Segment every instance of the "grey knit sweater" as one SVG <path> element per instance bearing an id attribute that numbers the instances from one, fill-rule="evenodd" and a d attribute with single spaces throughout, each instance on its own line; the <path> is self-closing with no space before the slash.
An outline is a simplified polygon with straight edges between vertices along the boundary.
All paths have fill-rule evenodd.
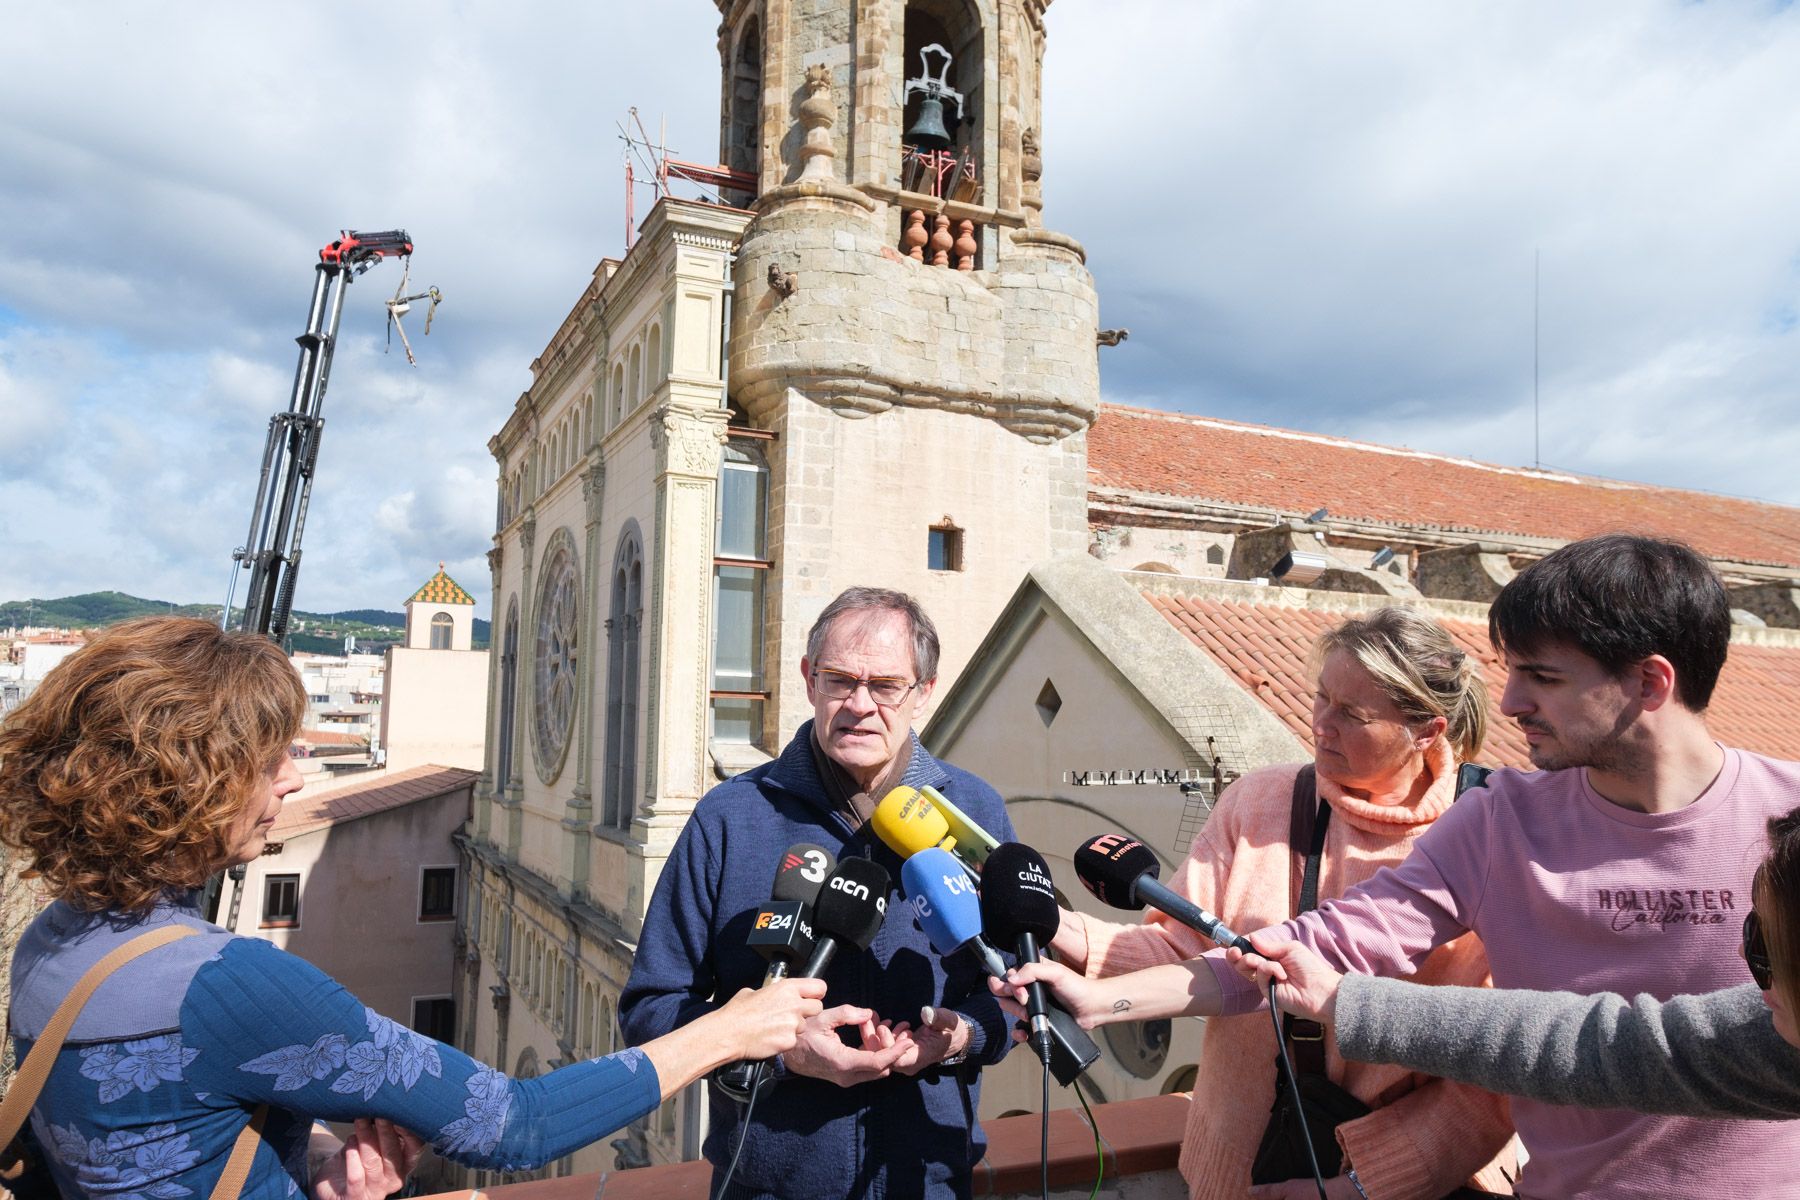
<path id="1" fill-rule="evenodd" d="M 1337 1001 L 1335 1034 L 1344 1058 L 1403 1065 L 1419 1071 L 1549 1103 L 1677 1115 L 1789 1119 L 1800 1116 L 1800 1051 L 1780 1037 L 1754 984 L 1661 1002 L 1644 995 L 1628 1001 L 1620 996 L 1427 986 L 1361 975 L 1346 976 Z"/>

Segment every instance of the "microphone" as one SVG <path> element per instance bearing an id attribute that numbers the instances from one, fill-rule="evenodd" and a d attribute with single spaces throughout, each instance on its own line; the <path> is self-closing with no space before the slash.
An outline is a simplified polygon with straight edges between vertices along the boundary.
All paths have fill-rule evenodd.
<path id="1" fill-rule="evenodd" d="M 987 857 L 980 894 L 980 907 L 984 929 L 1001 943 L 1015 943 L 1020 962 L 1039 961 L 1039 941 L 1053 938 L 1061 919 L 1051 878 L 1039 853 L 1020 843 L 1008 842 L 997 845 Z M 1052 1054 L 1045 991 L 1040 983 L 1027 985 L 1027 1007 L 1031 1042 L 1041 1061 L 1048 1065 Z"/>
<path id="2" fill-rule="evenodd" d="M 851 858 L 840 862 L 821 887 L 814 908 L 815 947 L 798 976 L 804 978 L 817 978 L 822 974 L 842 944 L 859 951 L 868 949 L 883 924 L 891 879 L 886 869 L 869 859 Z"/>
<path id="3" fill-rule="evenodd" d="M 951 833 L 949 821 L 941 809 L 919 790 L 911 787 L 898 787 L 889 791 L 875 809 L 870 821 L 880 839 L 904 861 L 926 849 L 939 848 L 949 853 L 958 850 L 957 838 Z M 965 860 L 957 857 L 956 861 L 972 881 L 978 877 Z"/>
<path id="4" fill-rule="evenodd" d="M 908 859 L 902 869 L 903 885 L 921 925 L 938 955 L 946 958 L 960 949 L 967 949 L 978 958 L 989 975 L 1004 980 L 1006 968 L 998 953 L 981 937 L 981 903 L 959 860 L 943 849 L 930 848 Z M 1051 1071 L 1061 1085 L 1067 1086 L 1098 1058 L 1099 1049 L 1071 1015 L 1051 997 L 1048 1018 L 1051 1041 Z"/>
<path id="5" fill-rule="evenodd" d="M 1247 953 L 1256 953 L 1248 939 L 1231 931 L 1219 917 L 1196 905 L 1158 882 L 1159 864 L 1155 852 L 1136 839 L 1120 834 L 1105 834 L 1090 839 L 1075 852 L 1074 865 L 1081 882 L 1095 896 L 1109 906 L 1135 910 L 1150 905 L 1223 946 L 1234 947 Z"/>
<path id="6" fill-rule="evenodd" d="M 946 820 L 960 850 L 977 868 L 981 868 L 994 849 L 1001 844 L 993 836 L 967 816 L 952 802 L 934 788 L 927 785 L 919 789 L 936 807 Z"/>
<path id="7" fill-rule="evenodd" d="M 910 856 L 902 866 L 902 884 L 918 919 L 937 953 L 943 958 L 966 947 L 976 956 L 990 975 L 1004 979 L 1006 966 L 995 950 L 981 938 L 982 927 L 980 904 L 976 887 L 966 873 L 966 866 L 945 849 L 930 847 Z"/>
<path id="8" fill-rule="evenodd" d="M 772 898 L 754 915 L 746 943 L 768 963 L 763 985 L 786 977 L 798 965 L 807 961 L 817 948 L 810 911 L 822 885 L 837 863 L 831 853 L 818 845 L 803 842 L 790 847 L 784 855 L 772 887 Z M 773 1078 L 762 1061 L 741 1060 L 716 1070 L 713 1079 L 723 1092 L 742 1103 Z"/>
<path id="9" fill-rule="evenodd" d="M 835 858 L 824 848 L 811 844 L 796 844 L 785 853 L 772 889 L 772 900 L 758 910 L 746 943 L 769 963 L 764 983 L 784 978 L 797 965 L 806 961 L 816 948 L 811 919 L 812 905 L 827 875 L 835 866 Z"/>

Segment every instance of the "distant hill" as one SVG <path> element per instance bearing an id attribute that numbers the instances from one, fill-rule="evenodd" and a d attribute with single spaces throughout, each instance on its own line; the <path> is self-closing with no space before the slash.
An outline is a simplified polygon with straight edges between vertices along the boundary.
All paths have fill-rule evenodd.
<path id="1" fill-rule="evenodd" d="M 101 628 L 142 616 L 175 614 L 218 620 L 220 604 L 185 604 L 140 598 L 114 590 L 59 598 L 0 602 L 0 627 L 29 625 L 80 628 Z M 381 610 L 350 610 L 329 614 L 294 611 L 290 623 L 290 649 L 329 653 L 341 651 L 345 635 L 355 635 L 359 648 L 377 651 L 400 641 L 404 627 L 404 613 Z M 490 622 L 477 618 L 473 623 L 473 644 L 476 649 L 486 649 L 490 631 Z"/>

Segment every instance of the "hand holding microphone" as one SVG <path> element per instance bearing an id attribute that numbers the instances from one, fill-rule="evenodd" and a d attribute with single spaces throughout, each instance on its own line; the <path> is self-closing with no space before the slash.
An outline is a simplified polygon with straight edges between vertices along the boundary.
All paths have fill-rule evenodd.
<path id="1" fill-rule="evenodd" d="M 987 933 L 1004 944 L 1014 945 L 1021 963 L 1038 962 L 1040 945 L 1053 937 L 1061 918 L 1052 880 L 1040 854 L 1021 843 L 1002 843 L 989 854 L 983 874 L 980 902 L 983 926 Z M 1045 993 L 1040 983 L 1027 985 L 1028 1040 L 1044 1064 L 1050 1063 L 1052 1042 Z"/>
<path id="2" fill-rule="evenodd" d="M 1141 842 L 1121 834 L 1105 834 L 1091 839 L 1075 852 L 1074 862 L 1078 878 L 1093 895 L 1112 907 L 1137 910 L 1149 905 L 1222 945 L 1254 954 L 1252 943 L 1226 927 L 1221 919 L 1158 882 L 1159 863 L 1155 852 Z"/>
<path id="3" fill-rule="evenodd" d="M 909 1040 L 892 1038 L 874 1024 L 875 1014 L 866 1008 L 840 1004 L 807 1021 L 794 1048 L 781 1056 L 787 1071 L 849 1086 L 886 1076 L 901 1057 L 913 1049 Z M 886 870 L 868 859 L 852 858 L 841 862 L 820 888 L 814 911 L 815 949 L 799 973 L 803 978 L 820 976 L 841 949 L 867 950 L 882 926 L 891 879 Z M 865 1047 L 858 1049 L 845 1045 L 836 1031 L 846 1025 L 862 1029 Z"/>

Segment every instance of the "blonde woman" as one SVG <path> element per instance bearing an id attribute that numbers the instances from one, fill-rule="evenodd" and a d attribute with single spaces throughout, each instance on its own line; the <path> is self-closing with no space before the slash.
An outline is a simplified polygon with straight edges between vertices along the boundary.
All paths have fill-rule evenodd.
<path id="1" fill-rule="evenodd" d="M 1329 630 L 1313 649 L 1318 681 L 1312 718 L 1315 752 L 1310 785 L 1299 763 L 1250 772 L 1224 792 L 1171 887 L 1238 930 L 1257 929 L 1293 916 L 1307 847 L 1290 844 L 1296 808 L 1317 806 L 1310 823 L 1325 822 L 1316 897 L 1328 899 L 1406 857 L 1415 840 L 1453 802 L 1456 765 L 1476 755 L 1485 735 L 1486 689 L 1476 665 L 1437 623 L 1407 608 L 1386 608 Z M 1501 1160 L 1512 1135 L 1505 1101 L 1487 1092 L 1393 1067 L 1346 1062 L 1326 1033 L 1323 1060 L 1328 1079 L 1371 1110 L 1336 1126 L 1342 1161 L 1326 1187 L 1333 1200 L 1437 1200 L 1473 1179 L 1480 1189 L 1511 1191 Z M 1179 1165 L 1194 1200 L 1241 1200 L 1243 1196 L 1313 1197 L 1317 1192 L 1304 1164 L 1288 1179 L 1252 1187 L 1252 1174 L 1276 1098 L 1276 1035 L 1267 1013 L 1209 1020 Z M 1063 963 L 1094 980 L 1185 960 L 1213 948 L 1211 941 L 1154 911 L 1143 924 L 1122 926 L 1067 912 L 1053 944 Z M 1483 948 L 1472 935 L 1434 951 L 1417 976 L 1422 982 L 1484 985 L 1489 974 Z M 1131 1017 L 1167 1015 L 1121 995 L 1102 1006 L 1108 1014 L 1122 998 Z M 1059 979 L 1055 963 L 1029 968 L 1068 997 L 1071 980 Z M 1209 1012 L 1205 997 L 1182 996 L 1183 1012 Z"/>

